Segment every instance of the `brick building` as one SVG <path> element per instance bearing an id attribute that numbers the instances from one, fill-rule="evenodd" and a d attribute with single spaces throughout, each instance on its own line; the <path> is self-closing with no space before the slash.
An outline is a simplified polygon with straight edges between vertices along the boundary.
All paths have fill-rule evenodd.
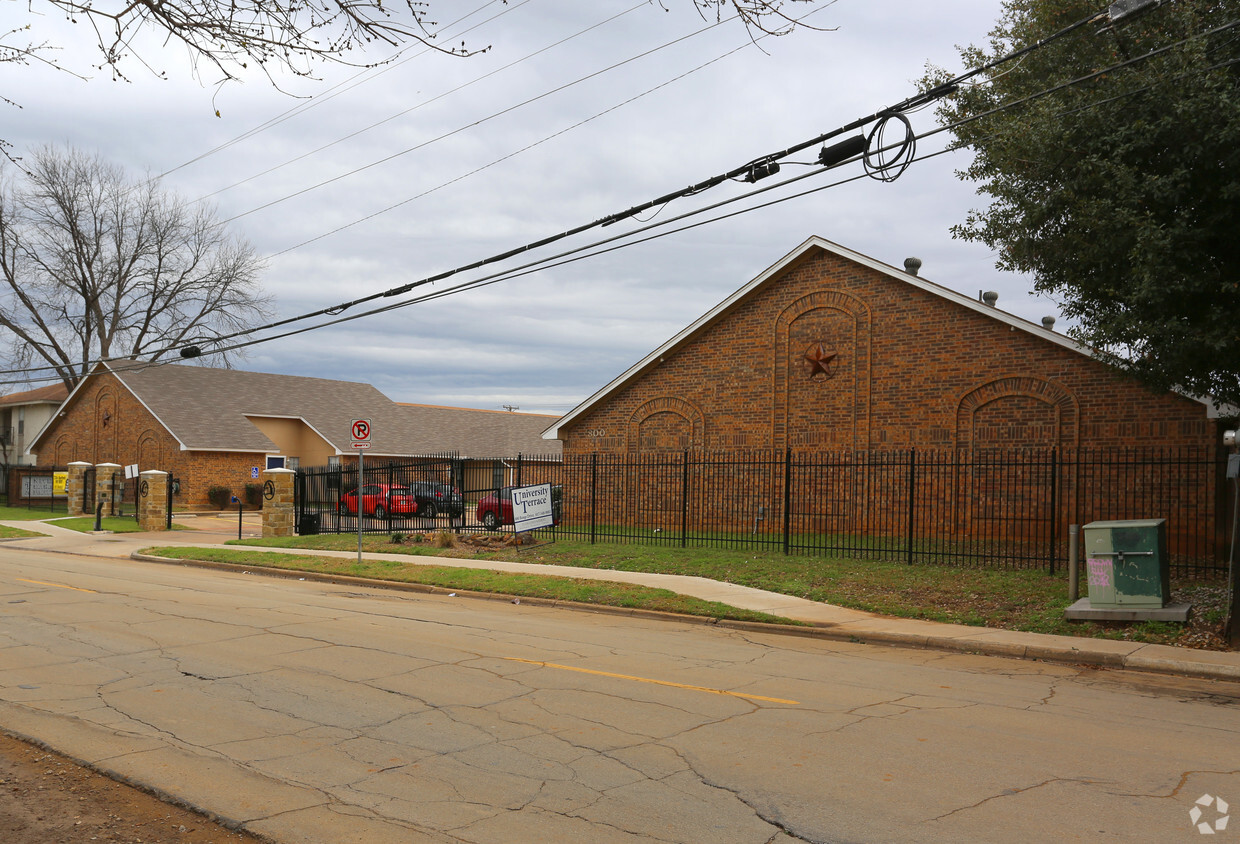
<path id="1" fill-rule="evenodd" d="M 356 453 L 351 444 L 351 420 L 369 418 L 373 432 L 366 460 L 454 453 L 464 459 L 514 455 L 559 453 L 558 444 L 548 444 L 538 436 L 552 416 L 394 403 L 370 384 L 195 366 L 115 361 L 100 364 L 72 390 L 55 416 L 29 445 L 40 466 L 65 467 L 69 462 L 109 463 L 170 472 L 179 482 L 176 504 L 204 507 L 210 486 L 225 486 L 237 496 L 266 469 L 354 462 Z"/>
<path id="2" fill-rule="evenodd" d="M 1071 338 L 814 236 L 552 425 L 542 436 L 563 441 L 565 454 L 670 452 L 688 449 L 821 451 L 843 449 L 1130 446 L 1215 446 L 1221 439 L 1220 409 L 1211 403 L 1175 393 L 1154 393 L 1097 360 Z"/>

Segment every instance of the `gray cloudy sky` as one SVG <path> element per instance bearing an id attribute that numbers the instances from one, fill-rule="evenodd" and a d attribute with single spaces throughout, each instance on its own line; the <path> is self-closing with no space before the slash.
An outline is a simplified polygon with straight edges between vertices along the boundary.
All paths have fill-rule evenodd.
<path id="1" fill-rule="evenodd" d="M 191 198 L 205 198 L 269 259 L 264 281 L 283 317 L 316 310 L 461 266 L 632 207 L 801 142 L 911 96 L 927 62 L 960 71 L 955 45 L 982 43 L 1000 11 L 1000 0 L 822 0 L 808 22 L 821 29 L 752 43 L 740 22 L 704 23 L 688 0 L 591 0 L 432 1 L 432 17 L 444 26 L 444 42 L 492 48 L 465 60 L 418 49 L 375 71 L 321 67 L 321 81 L 287 79 L 282 94 L 258 75 L 217 89 L 207 68 L 196 80 L 181 50 L 149 41 L 141 55 L 166 81 L 130 62 L 128 83 L 91 68 L 87 34 L 49 14 L 41 36 L 67 45 L 61 61 L 94 77 L 88 82 L 40 68 L 3 67 L 4 93 L 23 107 L 6 110 L 3 132 L 20 153 L 40 143 L 70 143 L 143 173 L 165 174 L 165 186 Z M 982 288 L 1000 291 L 1000 307 L 1034 321 L 1055 310 L 1051 302 L 1028 295 L 1029 280 L 997 273 L 990 249 L 951 240 L 948 228 L 979 203 L 972 186 L 956 180 L 965 152 L 918 161 L 893 183 L 863 179 L 595 257 L 434 301 L 255 346 L 242 368 L 370 382 L 397 401 L 564 413 L 810 236 L 819 235 L 896 266 L 912 254 L 924 259 L 922 277 L 973 296 Z M 640 216 L 657 222 L 812 170 L 787 164 L 778 177 L 753 185 L 731 182 Z M 536 259 L 640 227 L 633 219 L 529 254 Z M 862 172 L 856 164 L 763 195 L 777 199 Z M 933 113 L 925 109 L 912 117 L 918 132 L 934 128 Z M 919 156 L 944 148 L 941 134 L 919 143 Z M 440 290 L 483 274 L 475 271 L 422 290 Z M 812 162 L 816 147 L 791 158 Z"/>

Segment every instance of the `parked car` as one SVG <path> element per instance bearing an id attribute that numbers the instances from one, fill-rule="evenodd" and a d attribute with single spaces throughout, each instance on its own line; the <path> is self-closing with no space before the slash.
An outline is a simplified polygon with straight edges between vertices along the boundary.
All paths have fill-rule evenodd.
<path id="1" fill-rule="evenodd" d="M 386 518 L 389 514 L 394 515 L 411 516 L 418 512 L 418 501 L 407 487 L 380 483 L 363 485 L 361 497 L 363 515 L 371 515 L 381 519 Z M 356 488 L 341 496 L 338 506 L 338 512 L 343 515 L 356 515 L 358 511 L 358 492 Z"/>
<path id="2" fill-rule="evenodd" d="M 512 493 L 513 486 L 499 488 L 498 495 L 493 492 L 482 498 L 477 505 L 476 518 L 487 530 L 495 530 L 502 524 L 513 524 Z M 563 489 L 561 485 L 553 485 L 552 490 L 552 510 L 553 524 L 558 525 L 561 518 Z"/>
<path id="3" fill-rule="evenodd" d="M 464 513 L 464 501 L 460 490 L 448 484 L 426 481 L 415 481 L 408 484 L 417 502 L 419 516 L 432 519 L 441 514 L 447 514 L 453 517 L 461 517 Z"/>

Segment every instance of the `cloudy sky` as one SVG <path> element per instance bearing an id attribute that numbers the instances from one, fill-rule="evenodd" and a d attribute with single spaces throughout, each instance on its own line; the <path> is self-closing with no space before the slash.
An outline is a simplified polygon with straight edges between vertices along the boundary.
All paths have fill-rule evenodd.
<path id="1" fill-rule="evenodd" d="M 306 313 L 464 266 L 633 207 L 818 136 L 911 96 L 927 62 L 960 71 L 956 45 L 982 43 L 1000 11 L 1000 0 L 819 0 L 801 32 L 753 42 L 741 23 L 703 21 L 689 0 L 509 0 L 432 0 L 443 41 L 491 49 L 465 59 L 414 49 L 376 70 L 321 66 L 318 80 L 286 79 L 278 90 L 258 74 L 218 88 L 207 67 L 195 78 L 182 50 L 148 39 L 139 55 L 167 80 L 130 61 L 128 83 L 91 67 L 88 33 L 33 0 L 39 37 L 64 45 L 61 62 L 91 77 L 88 82 L 43 68 L 0 65 L 1 93 L 22 107 L 4 109 L 3 133 L 19 155 L 41 143 L 72 144 L 143 174 L 162 174 L 166 188 L 210 204 L 268 260 L 263 282 L 282 318 Z M 1052 302 L 1031 296 L 1029 280 L 996 272 L 991 250 L 951 239 L 949 228 L 980 202 L 972 186 L 956 179 L 966 152 L 920 160 L 890 184 L 866 178 L 826 187 L 863 172 L 855 163 L 650 232 L 656 238 L 484 287 L 254 346 L 242 368 L 369 382 L 397 401 L 562 414 L 810 237 L 816 234 L 898 267 L 908 255 L 923 259 L 922 277 L 972 296 L 986 288 L 1000 292 L 999 307 L 1035 321 L 1056 310 Z M 754 185 L 732 181 L 615 225 L 582 234 L 496 266 L 505 269 L 644 228 L 816 169 L 787 163 L 779 175 Z M 421 290 L 438 293 L 486 274 L 475 270 Z M 24 22 L 26 4 L 9 2 L 0 26 Z M 911 117 L 918 132 L 934 128 L 933 113 L 924 109 Z M 920 141 L 919 157 L 944 148 L 945 136 Z M 789 159 L 812 163 L 817 147 Z M 780 198 L 768 208 L 732 213 Z"/>

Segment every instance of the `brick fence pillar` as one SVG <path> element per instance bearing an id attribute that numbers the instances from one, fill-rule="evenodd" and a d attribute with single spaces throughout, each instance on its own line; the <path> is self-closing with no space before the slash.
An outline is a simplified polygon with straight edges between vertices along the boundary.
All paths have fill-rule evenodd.
<path id="1" fill-rule="evenodd" d="M 95 466 L 95 498 L 96 508 L 99 504 L 103 505 L 102 514 L 105 518 L 116 514 L 116 505 L 113 499 L 113 476 L 124 468 L 120 465 L 113 463 L 102 463 Z"/>
<path id="2" fill-rule="evenodd" d="M 263 537 L 278 537 L 293 536 L 295 525 L 294 502 L 294 483 L 295 471 L 287 469 L 268 469 L 264 474 L 262 515 Z"/>
<path id="3" fill-rule="evenodd" d="M 66 480 L 67 514 L 71 516 L 94 515 L 85 513 L 86 488 L 85 490 L 86 474 L 92 464 L 82 461 L 68 463 L 68 472 Z"/>
<path id="4" fill-rule="evenodd" d="M 167 525 L 168 491 L 167 472 L 156 470 L 147 470 L 139 474 L 137 507 L 139 528 L 143 531 L 154 531 L 165 530 Z"/>

